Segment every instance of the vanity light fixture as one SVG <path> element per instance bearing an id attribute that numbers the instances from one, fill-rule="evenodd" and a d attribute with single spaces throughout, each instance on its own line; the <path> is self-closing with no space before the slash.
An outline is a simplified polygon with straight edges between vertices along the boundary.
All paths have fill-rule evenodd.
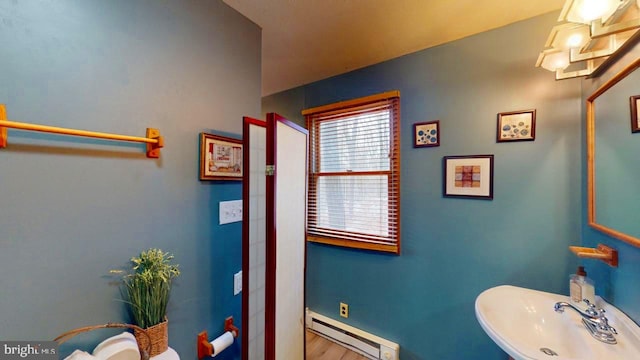
<path id="1" fill-rule="evenodd" d="M 640 0 L 567 0 L 557 20 L 561 23 L 553 27 L 545 45 L 545 49 L 540 53 L 536 65 L 556 73 L 556 80 L 586 76 L 590 75 L 612 55 L 640 29 Z"/>

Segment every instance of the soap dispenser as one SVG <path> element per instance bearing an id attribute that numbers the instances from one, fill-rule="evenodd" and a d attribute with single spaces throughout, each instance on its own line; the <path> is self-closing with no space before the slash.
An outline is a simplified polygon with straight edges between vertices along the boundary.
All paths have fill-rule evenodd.
<path id="1" fill-rule="evenodd" d="M 595 293 L 593 280 L 587 277 L 587 274 L 583 266 L 579 266 L 575 274 L 570 276 L 570 297 L 573 302 L 577 304 L 581 304 L 583 299 L 587 299 L 590 303 L 595 304 Z"/>

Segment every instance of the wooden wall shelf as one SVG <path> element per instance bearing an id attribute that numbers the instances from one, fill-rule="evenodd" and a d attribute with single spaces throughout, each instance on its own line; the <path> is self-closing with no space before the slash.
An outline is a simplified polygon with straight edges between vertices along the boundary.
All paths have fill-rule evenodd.
<path id="1" fill-rule="evenodd" d="M 613 267 L 618 267 L 618 251 L 608 246 L 599 243 L 597 248 L 592 248 L 573 246 L 569 246 L 569 249 L 580 258 L 596 259 L 604 262 Z"/>

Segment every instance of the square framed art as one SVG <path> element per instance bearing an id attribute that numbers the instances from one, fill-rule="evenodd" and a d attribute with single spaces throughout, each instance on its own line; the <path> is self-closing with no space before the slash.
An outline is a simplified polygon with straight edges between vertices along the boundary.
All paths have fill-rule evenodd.
<path id="1" fill-rule="evenodd" d="M 204 133 L 200 133 L 200 180 L 242 180 L 243 174 L 243 168 L 242 164 L 243 154 L 243 146 L 241 140 L 210 134 Z"/>
<path id="2" fill-rule="evenodd" d="M 535 140 L 536 120 L 536 109 L 528 110 L 509 112 L 499 113 L 497 120 L 497 142 L 526 141 L 531 141 Z"/>
<path id="3" fill-rule="evenodd" d="M 447 156 L 443 157 L 443 196 L 448 197 L 464 197 L 486 199 L 493 200 L 493 165 L 494 155 L 467 155 L 463 156 Z"/>
<path id="4" fill-rule="evenodd" d="M 425 147 L 434 147 L 440 145 L 440 131 L 439 120 L 427 122 L 417 123 L 413 124 L 414 134 L 414 148 Z"/>

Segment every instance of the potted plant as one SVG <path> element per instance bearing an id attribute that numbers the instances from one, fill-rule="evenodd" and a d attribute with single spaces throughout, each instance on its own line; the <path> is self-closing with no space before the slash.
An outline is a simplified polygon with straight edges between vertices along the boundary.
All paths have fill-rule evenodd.
<path id="1" fill-rule="evenodd" d="M 177 264 L 172 264 L 173 255 L 158 249 L 154 248 L 141 252 L 139 256 L 131 258 L 132 266 L 131 272 L 123 277 L 123 296 L 129 308 L 134 323 L 147 331 L 151 338 L 151 357 L 166 351 L 168 347 L 168 320 L 166 316 L 166 312 L 173 279 L 180 274 Z M 142 349 L 147 346 L 148 338 L 134 329 L 134 334 Z"/>

